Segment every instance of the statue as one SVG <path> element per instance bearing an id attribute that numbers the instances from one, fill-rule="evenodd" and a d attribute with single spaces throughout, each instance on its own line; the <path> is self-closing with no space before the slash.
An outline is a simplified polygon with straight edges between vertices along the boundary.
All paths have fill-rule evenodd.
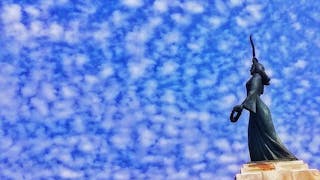
<path id="1" fill-rule="evenodd" d="M 284 145 L 281 141 L 276 132 L 272 120 L 270 110 L 260 98 L 260 96 L 264 91 L 264 87 L 270 84 L 270 79 L 266 73 L 264 67 L 258 60 L 255 56 L 255 50 L 251 34 L 250 36 L 250 41 L 252 48 L 252 52 L 253 56 L 251 70 L 250 68 L 251 77 L 246 84 L 247 96 L 243 103 L 234 107 L 231 113 L 230 118 L 231 122 L 236 122 L 239 118 L 243 109 L 243 108 L 249 111 L 250 113 L 248 131 L 248 143 L 251 161 L 279 160 L 298 160 Z"/>

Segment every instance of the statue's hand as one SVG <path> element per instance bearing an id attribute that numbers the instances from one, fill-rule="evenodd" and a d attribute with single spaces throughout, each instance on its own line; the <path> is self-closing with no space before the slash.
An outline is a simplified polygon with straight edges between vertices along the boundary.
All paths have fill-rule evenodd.
<path id="1" fill-rule="evenodd" d="M 237 105 L 236 107 L 235 105 L 230 115 L 230 118 L 231 122 L 236 122 L 239 118 L 241 114 L 243 109 L 243 105 Z M 234 115 L 236 112 L 236 116 Z"/>
<path id="2" fill-rule="evenodd" d="M 237 105 L 233 107 L 233 111 L 240 112 L 243 110 L 243 105 Z"/>

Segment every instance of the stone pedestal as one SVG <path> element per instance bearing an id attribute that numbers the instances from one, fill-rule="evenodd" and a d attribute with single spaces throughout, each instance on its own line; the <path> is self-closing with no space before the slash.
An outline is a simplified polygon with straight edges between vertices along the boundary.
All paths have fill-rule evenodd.
<path id="1" fill-rule="evenodd" d="M 260 162 L 254 163 L 244 164 L 240 171 L 240 172 L 241 173 L 236 175 L 236 180 L 320 180 L 320 172 L 316 169 L 309 169 L 308 165 L 303 162 L 304 161 L 299 160 L 297 161 L 270 161 Z"/>

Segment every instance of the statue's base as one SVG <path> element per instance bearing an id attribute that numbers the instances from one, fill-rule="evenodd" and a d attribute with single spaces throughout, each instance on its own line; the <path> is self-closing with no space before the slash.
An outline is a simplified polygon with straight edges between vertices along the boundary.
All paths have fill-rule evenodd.
<path id="1" fill-rule="evenodd" d="M 240 174 L 236 174 L 236 180 L 301 180 L 320 180 L 320 172 L 316 169 L 309 169 L 307 164 L 300 160 L 296 161 L 265 161 L 253 163 L 246 164 L 245 163 L 241 169 Z"/>

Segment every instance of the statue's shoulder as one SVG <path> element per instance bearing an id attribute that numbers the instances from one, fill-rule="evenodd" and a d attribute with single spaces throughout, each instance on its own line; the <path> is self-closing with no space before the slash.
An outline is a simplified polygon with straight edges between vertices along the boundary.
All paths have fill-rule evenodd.
<path id="1" fill-rule="evenodd" d="M 262 76 L 260 74 L 256 73 L 255 74 L 254 73 L 248 81 L 246 85 L 248 86 L 252 86 L 252 84 L 258 84 L 262 83 Z"/>
<path id="2" fill-rule="evenodd" d="M 251 79 L 254 80 L 262 80 L 262 76 L 258 73 L 257 73 L 253 74 L 253 75 Z"/>

